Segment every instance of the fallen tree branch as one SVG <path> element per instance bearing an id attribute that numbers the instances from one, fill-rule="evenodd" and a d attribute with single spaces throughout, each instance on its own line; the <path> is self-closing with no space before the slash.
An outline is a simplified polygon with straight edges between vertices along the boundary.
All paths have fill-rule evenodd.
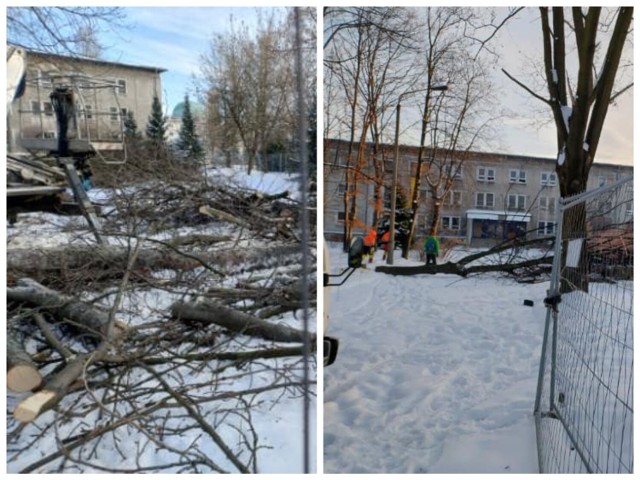
<path id="1" fill-rule="evenodd" d="M 304 331 L 294 329 L 287 326 L 274 324 L 213 302 L 190 303 L 176 302 L 171 307 L 171 313 L 173 317 L 181 321 L 192 321 L 210 324 L 216 324 L 234 332 L 280 342 L 297 342 L 304 343 L 306 335 Z M 309 333 L 309 341 L 315 343 L 315 334 Z"/>
<path id="2" fill-rule="evenodd" d="M 61 320 L 67 319 L 86 328 L 89 334 L 100 337 L 106 335 L 109 324 L 109 313 L 68 296 L 63 295 L 48 288 L 29 278 L 18 279 L 16 286 L 7 288 L 7 302 L 25 303 L 37 307 L 50 313 Z"/>
<path id="3" fill-rule="evenodd" d="M 554 257 L 548 256 L 515 263 L 478 265 L 466 267 L 458 262 L 448 262 L 443 264 L 431 265 L 405 266 L 378 266 L 374 271 L 389 274 L 407 276 L 421 274 L 435 274 L 439 273 L 450 274 L 454 274 L 465 277 L 471 274 L 479 273 L 498 272 L 505 272 L 512 273 L 516 270 L 542 265 L 548 264 L 550 268 Z"/>

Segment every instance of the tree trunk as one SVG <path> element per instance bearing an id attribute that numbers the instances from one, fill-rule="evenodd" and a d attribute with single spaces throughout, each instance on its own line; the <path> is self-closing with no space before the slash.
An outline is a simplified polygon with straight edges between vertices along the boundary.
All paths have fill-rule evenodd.
<path id="1" fill-rule="evenodd" d="M 58 293 L 45 287 L 32 279 L 25 278 L 18 281 L 16 287 L 7 288 L 7 301 L 25 303 L 47 311 L 60 319 L 69 319 L 75 324 L 81 325 L 90 335 L 102 338 L 107 332 L 109 321 L 109 316 L 108 312 L 96 308 L 86 303 Z"/>
<path id="2" fill-rule="evenodd" d="M 19 422 L 27 423 L 36 419 L 39 415 L 52 407 L 60 401 L 69 390 L 71 385 L 81 376 L 84 369 L 86 360 L 89 358 L 89 354 L 81 354 L 76 357 L 46 385 L 43 389 L 21 401 L 14 411 L 14 416 Z"/>
<path id="3" fill-rule="evenodd" d="M 422 265 L 405 267 L 397 266 L 378 266 L 374 271 L 394 275 L 408 276 L 422 274 L 434 274 L 439 273 L 450 274 L 454 274 L 465 277 L 471 274 L 494 272 L 500 272 L 513 273 L 515 270 L 547 265 L 551 271 L 552 257 L 544 257 L 515 263 L 497 264 L 479 265 L 467 267 L 460 263 L 448 262 L 443 264 L 431 265 Z"/>
<path id="4" fill-rule="evenodd" d="M 93 245 L 79 247 L 73 246 L 44 250 L 14 249 L 7 251 L 7 270 L 26 276 L 48 271 L 72 270 L 83 268 L 108 271 L 126 271 L 131 251 L 124 247 L 113 246 L 101 247 Z M 203 265 L 226 267 L 259 261 L 265 258 L 293 255 L 300 252 L 300 245 L 296 244 L 276 245 L 266 247 L 249 249 L 223 249 L 213 252 L 204 252 L 196 254 L 184 254 L 169 248 L 140 249 L 133 267 L 153 270 L 172 269 L 190 270 Z"/>
<path id="5" fill-rule="evenodd" d="M 176 302 L 171 308 L 172 316 L 182 321 L 192 321 L 209 324 L 216 324 L 234 332 L 280 342 L 305 342 L 305 332 L 282 325 L 273 324 L 247 314 L 212 302 L 202 303 L 190 303 Z M 315 334 L 309 333 L 309 342 L 316 343 Z"/>
<path id="6" fill-rule="evenodd" d="M 8 329 L 7 332 L 7 388 L 12 391 L 17 392 L 24 392 L 32 390 L 40 385 L 42 381 L 42 377 L 37 367 L 33 362 L 12 330 Z"/>

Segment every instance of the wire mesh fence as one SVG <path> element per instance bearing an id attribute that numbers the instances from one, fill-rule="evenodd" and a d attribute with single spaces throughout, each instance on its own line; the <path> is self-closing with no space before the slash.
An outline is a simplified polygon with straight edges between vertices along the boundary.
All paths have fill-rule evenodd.
<path id="1" fill-rule="evenodd" d="M 540 472 L 546 473 L 632 473 L 633 467 L 633 179 L 627 178 L 616 183 L 561 201 L 557 219 L 557 231 L 553 273 L 546 303 L 548 307 L 535 408 L 536 431 Z"/>

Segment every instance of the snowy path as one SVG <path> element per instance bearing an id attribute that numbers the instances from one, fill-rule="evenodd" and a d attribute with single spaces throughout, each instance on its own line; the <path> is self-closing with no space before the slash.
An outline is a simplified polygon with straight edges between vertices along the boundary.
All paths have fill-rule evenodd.
<path id="1" fill-rule="evenodd" d="M 542 302 L 548 284 L 520 285 L 504 279 L 489 277 L 466 279 L 445 275 L 394 277 L 369 270 L 358 270 L 345 285 L 331 289 L 331 335 L 338 337 L 341 343 L 337 362 L 324 370 L 324 472 L 329 473 L 385 472 L 392 473 L 462 472 L 471 473 L 536 473 L 537 469 L 534 428 L 532 415 L 545 314 Z M 523 299 L 535 300 L 534 308 L 523 306 Z M 342 254 L 332 251 L 334 258 Z"/>

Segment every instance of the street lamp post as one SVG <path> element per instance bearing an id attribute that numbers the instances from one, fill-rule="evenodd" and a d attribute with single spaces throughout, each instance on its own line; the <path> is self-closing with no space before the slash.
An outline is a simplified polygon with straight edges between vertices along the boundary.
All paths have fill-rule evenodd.
<path id="1" fill-rule="evenodd" d="M 395 224 L 396 208 L 397 186 L 398 173 L 399 155 L 399 138 L 400 122 L 401 100 L 404 95 L 416 92 L 405 92 L 399 96 L 396 111 L 395 142 L 394 168 L 393 173 L 391 204 L 390 220 L 389 224 L 390 232 L 387 256 L 387 264 L 392 265 L 394 261 L 395 239 Z M 433 91 L 444 91 L 448 90 L 448 84 L 437 84 L 427 89 Z"/>

